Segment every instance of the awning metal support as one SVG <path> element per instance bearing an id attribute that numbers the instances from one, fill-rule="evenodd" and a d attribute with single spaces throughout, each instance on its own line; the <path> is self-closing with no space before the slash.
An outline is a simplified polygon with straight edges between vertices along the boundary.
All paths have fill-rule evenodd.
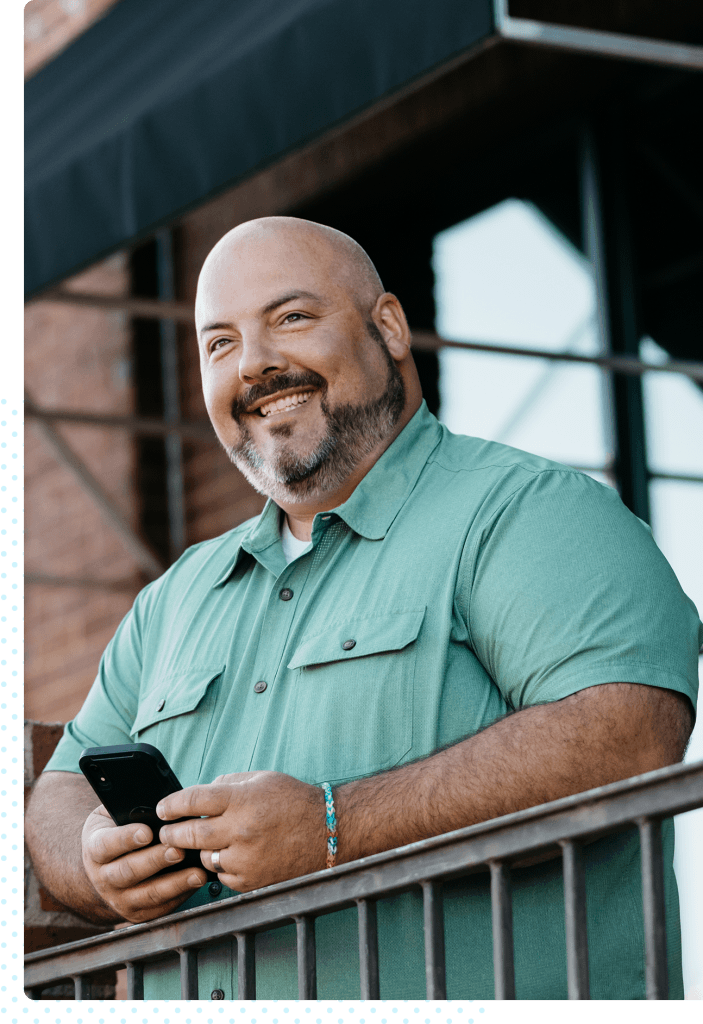
<path id="1" fill-rule="evenodd" d="M 496 30 L 502 38 L 530 45 L 561 49 L 601 56 L 692 69 L 703 69 L 703 47 L 603 31 L 511 17 L 508 10 L 508 0 L 494 0 L 494 15 Z"/>

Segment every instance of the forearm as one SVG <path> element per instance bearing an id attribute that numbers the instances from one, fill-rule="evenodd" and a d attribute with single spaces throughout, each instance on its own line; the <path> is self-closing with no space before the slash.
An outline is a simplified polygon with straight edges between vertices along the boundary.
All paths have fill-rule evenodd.
<path id="1" fill-rule="evenodd" d="M 427 758 L 386 773 L 340 786 L 335 792 L 339 834 L 339 861 L 347 861 L 460 828 L 673 763 L 682 758 L 692 721 L 686 699 L 668 691 L 632 684 L 608 684 L 584 690 L 553 704 L 536 706 L 507 717 L 481 732 Z"/>
<path id="2" fill-rule="evenodd" d="M 119 921 L 120 917 L 100 897 L 87 877 L 83 864 L 81 836 L 84 823 L 99 801 L 83 776 L 66 772 L 50 772 L 41 776 L 34 789 L 26 814 L 25 835 L 35 871 L 39 879 L 58 901 L 92 922 Z"/>

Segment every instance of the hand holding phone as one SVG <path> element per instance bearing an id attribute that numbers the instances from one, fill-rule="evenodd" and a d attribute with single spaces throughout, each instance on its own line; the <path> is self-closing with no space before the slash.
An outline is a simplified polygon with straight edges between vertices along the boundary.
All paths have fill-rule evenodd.
<path id="1" fill-rule="evenodd" d="M 153 833 L 152 846 L 159 843 L 159 829 L 164 823 L 156 816 L 155 807 L 162 798 L 183 789 L 160 750 L 148 744 L 126 744 L 120 745 L 86 748 L 79 759 L 79 767 L 117 826 L 139 823 L 147 825 Z M 199 851 L 186 849 L 184 858 L 160 873 L 177 870 L 190 866 L 202 868 Z"/>

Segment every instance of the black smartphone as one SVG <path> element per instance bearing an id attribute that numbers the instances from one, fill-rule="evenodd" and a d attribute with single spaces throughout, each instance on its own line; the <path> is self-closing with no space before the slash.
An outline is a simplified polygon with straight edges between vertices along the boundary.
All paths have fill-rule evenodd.
<path id="1" fill-rule="evenodd" d="M 79 767 L 116 824 L 120 826 L 139 822 L 150 826 L 154 836 L 151 845 L 159 844 L 159 829 L 165 822 L 158 818 L 154 809 L 161 799 L 183 788 L 162 753 L 152 745 L 135 743 L 120 745 L 85 748 L 79 759 Z M 185 850 L 185 858 L 163 871 L 179 870 L 184 867 L 203 867 L 198 850 Z M 179 821 L 190 820 L 182 817 Z"/>

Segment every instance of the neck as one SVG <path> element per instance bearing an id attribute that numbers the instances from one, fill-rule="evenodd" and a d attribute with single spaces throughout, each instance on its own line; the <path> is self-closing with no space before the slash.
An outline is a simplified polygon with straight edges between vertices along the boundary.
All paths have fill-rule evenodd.
<path id="1" fill-rule="evenodd" d="M 305 501 L 297 503 L 280 501 L 276 502 L 285 513 L 291 533 L 299 540 L 310 540 L 314 518 L 319 513 L 332 510 L 347 501 L 361 481 L 404 428 L 420 406 L 421 395 L 417 403 L 409 403 L 389 436 L 379 443 L 376 449 L 362 460 L 350 476 L 336 489 L 320 495 L 311 495 Z"/>

